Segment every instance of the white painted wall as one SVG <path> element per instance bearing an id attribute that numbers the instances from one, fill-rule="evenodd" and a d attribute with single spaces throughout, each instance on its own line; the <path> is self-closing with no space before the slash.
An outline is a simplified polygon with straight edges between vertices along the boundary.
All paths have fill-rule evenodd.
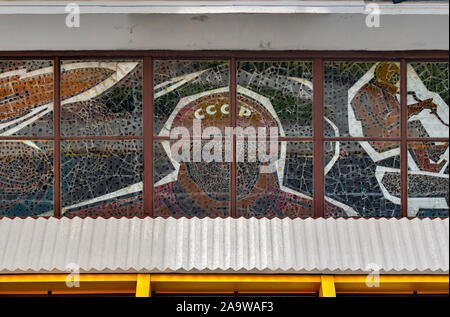
<path id="1" fill-rule="evenodd" d="M 0 15 L 0 51 L 19 50 L 108 50 L 149 49 L 212 50 L 220 49 L 253 50 L 414 50 L 449 49 L 449 15 L 391 15 L 381 16 L 381 28 L 368 28 L 365 24 L 366 15 L 358 14 L 234 14 L 184 15 L 110 14 L 91 14 L 81 15 L 81 28 L 66 28 L 65 23 L 65 15 Z"/>

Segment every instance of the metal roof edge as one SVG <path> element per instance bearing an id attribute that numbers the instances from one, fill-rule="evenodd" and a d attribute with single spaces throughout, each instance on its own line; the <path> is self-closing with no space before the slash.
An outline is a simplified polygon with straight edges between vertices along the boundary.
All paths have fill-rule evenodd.
<path id="1" fill-rule="evenodd" d="M 383 2 L 369 2 L 360 0 L 352 1 L 298 1 L 199 1 L 195 2 L 189 1 L 129 1 L 125 2 L 119 1 L 91 1 L 78 3 L 81 14 L 367 14 L 373 11 L 374 5 L 378 6 L 380 15 L 449 15 L 449 2 L 416 2 L 395 4 Z M 0 14 L 30 14 L 34 15 L 47 14 L 67 14 L 66 6 L 74 1 L 35 1 L 31 3 L 26 1 L 0 1 Z"/>
<path id="2" fill-rule="evenodd" d="M 299 270 L 291 269 L 287 270 L 275 269 L 265 269 L 261 270 L 255 269 L 250 270 L 244 269 L 235 270 L 231 269 L 224 270 L 218 269 L 194 269 L 188 270 L 183 268 L 179 269 L 139 269 L 131 268 L 127 269 L 119 268 L 89 269 L 80 268 L 77 272 L 81 274 L 159 274 L 245 274 L 268 274 L 291 275 L 296 275 L 300 274 L 305 275 L 326 274 L 335 275 L 365 275 L 373 273 L 373 271 L 367 270 L 335 270 L 325 269 L 321 270 L 317 269 L 309 270 Z M 381 275 L 448 275 L 450 270 L 432 270 L 428 269 L 426 270 L 413 270 L 409 271 L 405 270 L 392 271 L 382 270 L 376 272 Z M 66 274 L 72 271 L 59 269 L 47 270 L 43 269 L 37 270 L 28 269 L 28 270 L 19 269 L 17 270 L 2 270 L 0 274 L 8 275 L 23 274 Z"/>

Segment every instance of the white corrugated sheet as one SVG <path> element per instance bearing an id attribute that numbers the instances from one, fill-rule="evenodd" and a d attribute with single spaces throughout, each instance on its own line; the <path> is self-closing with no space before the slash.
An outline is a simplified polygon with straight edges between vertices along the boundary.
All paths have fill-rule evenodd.
<path id="1" fill-rule="evenodd" d="M 162 272 L 223 273 L 301 273 L 363 274 L 378 268 L 381 274 L 449 274 L 449 219 L 304 219 L 207 219 L 165 219 L 161 218 L 131 219 L 76 218 L 50 219 L 38 218 L 14 219 L 2 218 L 0 222 L 0 273 L 62 273 L 78 264 L 81 272 L 102 273 L 111 272 L 135 272 L 158 273 Z"/>

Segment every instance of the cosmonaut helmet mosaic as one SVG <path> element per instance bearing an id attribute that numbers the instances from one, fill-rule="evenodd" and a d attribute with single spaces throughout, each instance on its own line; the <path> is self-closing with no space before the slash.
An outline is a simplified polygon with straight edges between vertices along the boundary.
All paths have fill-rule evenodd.
<path id="1" fill-rule="evenodd" d="M 236 131 L 237 179 L 237 216 L 275 216 L 306 217 L 312 215 L 312 201 L 311 192 L 295 190 L 285 185 L 287 141 L 278 141 L 278 136 L 286 137 L 283 125 L 270 99 L 250 89 L 237 85 L 237 127 L 242 131 Z M 194 150 L 195 138 L 188 147 L 192 153 L 182 160 L 176 159 L 173 147 L 179 140 L 161 141 L 160 155 L 167 158 L 172 171 L 159 179 L 155 184 L 154 214 L 165 216 L 223 216 L 230 215 L 230 160 L 225 159 L 219 162 L 194 161 L 193 156 L 203 149 Z M 229 88 L 225 80 L 214 89 L 204 91 L 178 99 L 176 105 L 172 106 L 173 111 L 167 116 L 158 136 L 168 138 L 175 129 L 185 128 L 190 136 L 195 135 L 194 123 L 197 119 L 202 129 L 216 128 L 222 138 L 221 157 L 225 158 L 231 151 L 226 152 L 226 143 L 230 141 L 225 132 L 231 124 Z M 246 128 L 264 128 L 268 140 L 263 146 L 263 151 L 268 152 L 271 159 L 265 162 L 256 159 L 252 160 L 250 155 L 260 151 L 250 152 L 251 147 L 261 145 L 248 139 L 244 140 L 241 134 Z M 297 155 L 310 159 L 312 149 L 310 144 L 298 142 L 297 147 Z M 304 86 L 310 91 L 312 83 L 302 78 L 290 78 L 284 77 L 286 81 L 299 87 Z M 341 207 L 327 201 L 327 208 L 343 212 Z M 208 81 L 208 73 L 197 73 Z M 269 147 L 275 143 L 276 154 Z M 205 139 L 201 142 L 206 146 L 209 141 Z M 312 167 L 312 160 L 304 171 Z M 275 127 L 276 135 L 269 133 Z M 212 73 L 219 71 L 213 67 Z"/>

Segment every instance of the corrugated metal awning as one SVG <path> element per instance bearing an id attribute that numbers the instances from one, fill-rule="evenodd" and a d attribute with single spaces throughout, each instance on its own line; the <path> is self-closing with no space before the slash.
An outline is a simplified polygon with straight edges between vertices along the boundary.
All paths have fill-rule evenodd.
<path id="1" fill-rule="evenodd" d="M 74 265 L 79 266 L 80 272 L 99 273 L 113 272 L 118 273 L 227 273 L 364 274 L 379 269 L 381 274 L 449 274 L 449 234 L 448 219 L 294 219 L 199 219 L 147 218 L 143 219 L 63 218 L 14 219 L 4 218 L 0 220 L 0 273 L 62 273 L 73 269 Z"/>

